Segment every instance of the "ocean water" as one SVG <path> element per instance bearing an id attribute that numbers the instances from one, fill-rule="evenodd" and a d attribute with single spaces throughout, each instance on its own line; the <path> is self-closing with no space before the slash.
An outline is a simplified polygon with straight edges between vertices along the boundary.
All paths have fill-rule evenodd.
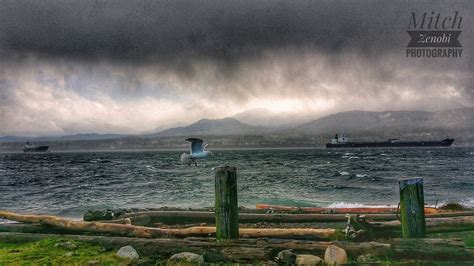
<path id="1" fill-rule="evenodd" d="M 24 212 L 45 213 L 79 218 L 87 209 L 110 208 L 152 208 L 165 206 L 188 207 L 206 207 L 214 205 L 214 167 L 221 165 L 232 165 L 238 168 L 238 198 L 240 206 L 253 207 L 259 203 L 296 206 L 332 206 L 396 205 L 398 201 L 398 179 L 408 177 L 424 177 L 425 202 L 430 205 L 451 201 L 461 202 L 470 206 L 474 206 L 474 148 L 453 148 L 363 149 L 305 149 L 215 150 L 212 157 L 199 161 L 197 167 L 184 165 L 180 161 L 181 151 L 82 152 L 55 152 L 39 154 L 7 153 L 0 154 L 0 209 Z"/>

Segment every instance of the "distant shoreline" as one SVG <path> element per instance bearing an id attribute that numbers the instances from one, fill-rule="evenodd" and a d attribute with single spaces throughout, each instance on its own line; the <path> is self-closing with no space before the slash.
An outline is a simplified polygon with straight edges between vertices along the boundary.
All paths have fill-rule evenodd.
<path id="1" fill-rule="evenodd" d="M 161 149 L 112 149 L 106 150 L 108 149 L 92 150 L 53 150 L 48 152 L 42 153 L 26 153 L 29 154 L 65 153 L 69 153 L 96 152 L 148 152 L 171 151 L 177 151 L 188 152 L 190 148 L 165 148 Z M 222 151 L 245 150 L 301 150 L 322 149 L 326 149 L 325 146 L 317 146 L 315 147 L 247 147 L 238 147 L 234 148 L 230 147 L 226 148 L 210 148 L 210 150 L 217 151 Z M 5 153 L 10 153 L 14 154 L 19 153 L 25 153 L 22 151 L 18 151 L 0 150 L 0 154 Z"/>
<path id="2" fill-rule="evenodd" d="M 114 152 L 174 152 L 172 151 L 179 152 L 186 152 L 190 150 L 186 148 L 164 148 L 162 149 L 104 149 L 76 150 L 52 150 L 48 152 L 40 153 L 24 153 L 23 151 L 7 150 L 0 150 L 0 154 L 38 154 L 61 153 L 80 153 L 97 152 L 97 153 Z M 320 146 L 293 147 L 224 147 L 212 148 L 209 150 L 218 151 L 222 151 L 261 150 L 320 150 L 327 149 L 325 146 L 322 145 Z M 368 148 L 346 148 L 336 149 L 339 150 L 363 149 L 372 150 L 409 149 L 441 149 L 464 148 L 474 148 L 474 145 L 468 145 L 459 145 L 448 147 L 390 147 Z M 330 151 L 334 151 L 334 149 L 328 149 Z"/>

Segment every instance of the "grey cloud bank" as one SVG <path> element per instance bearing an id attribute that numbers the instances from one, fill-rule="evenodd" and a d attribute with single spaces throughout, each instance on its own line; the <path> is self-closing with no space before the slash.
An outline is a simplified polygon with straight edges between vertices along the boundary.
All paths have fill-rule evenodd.
<path id="1" fill-rule="evenodd" d="M 404 110 L 411 109 L 432 110 L 473 106 L 474 100 L 471 16 L 474 4 L 469 1 L 421 1 L 417 2 L 367 1 L 352 2 L 340 1 L 241 1 L 230 3 L 214 1 L 40 1 L 0 1 L 0 116 L 1 122 L 0 134 L 20 134 L 39 135 L 93 132 L 106 133 L 129 133 L 152 129 L 165 124 L 228 116 L 253 108 L 266 108 L 272 111 L 316 118 L 333 112 L 356 109 L 373 110 Z M 459 10 L 465 24 L 460 39 L 464 49 L 462 59 L 406 59 L 404 50 L 409 40 L 406 30 L 410 19 L 410 12 L 428 12 L 432 10 L 443 14 Z"/>

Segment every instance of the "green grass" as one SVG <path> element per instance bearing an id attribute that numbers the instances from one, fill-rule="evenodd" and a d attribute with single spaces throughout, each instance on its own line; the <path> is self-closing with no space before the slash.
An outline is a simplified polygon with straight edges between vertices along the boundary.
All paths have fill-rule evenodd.
<path id="1" fill-rule="evenodd" d="M 105 250 L 102 246 L 79 241 L 74 241 L 57 238 L 50 238 L 38 241 L 23 243 L 0 243 L 0 266 L 8 265 L 88 265 L 92 261 L 98 261 L 100 265 L 130 265 L 130 261 L 118 258 L 115 254 L 117 250 Z M 462 232 L 445 233 L 429 234 L 428 237 L 445 238 L 460 238 L 465 242 L 467 246 L 474 247 L 474 231 Z M 140 265 L 162 265 L 166 264 L 166 258 L 156 257 L 145 257 L 134 263 Z M 383 265 L 387 265 L 401 263 L 405 263 L 408 261 L 398 261 L 388 257 L 380 257 L 375 259 Z M 449 262 L 432 262 L 413 261 L 420 265 L 453 265 Z M 66 245 L 57 245 L 66 242 L 74 243 L 71 248 Z M 227 261 L 226 265 L 234 265 Z M 468 265 L 459 262 L 459 265 Z"/>
<path id="2" fill-rule="evenodd" d="M 471 231 L 467 233 L 466 234 L 463 238 L 465 243 L 466 243 L 466 245 L 470 247 L 474 247 L 474 232 L 472 231 Z"/>
<path id="3" fill-rule="evenodd" d="M 119 258 L 115 256 L 115 251 L 106 251 L 100 246 L 77 241 L 68 241 L 75 244 L 77 247 L 54 246 L 58 243 L 63 243 L 67 240 L 63 240 L 59 239 L 47 239 L 33 242 L 13 244 L 9 243 L 0 243 L 0 265 L 83 265 L 87 265 L 92 261 L 98 261 L 100 265 L 126 265 L 130 262 Z"/>

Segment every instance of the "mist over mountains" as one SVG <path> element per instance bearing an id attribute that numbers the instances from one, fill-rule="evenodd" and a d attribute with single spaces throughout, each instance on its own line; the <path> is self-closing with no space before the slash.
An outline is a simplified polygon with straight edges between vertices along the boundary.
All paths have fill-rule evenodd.
<path id="1" fill-rule="evenodd" d="M 251 125 L 258 126 L 262 126 L 275 129 L 279 129 L 290 128 L 295 127 L 306 122 L 314 120 L 315 118 L 313 114 L 287 113 L 279 113 L 273 112 L 264 108 L 257 108 L 251 109 L 238 113 L 231 117 L 234 118 L 244 123 Z"/>
<path id="2" fill-rule="evenodd" d="M 415 139 L 432 137 L 437 138 L 449 135 L 453 137 L 462 138 L 473 135 L 474 125 L 474 108 L 462 108 L 453 110 L 432 112 L 416 111 L 390 111 L 380 112 L 358 111 L 342 112 L 327 116 L 320 119 L 309 122 L 292 129 L 288 131 L 292 133 L 297 132 L 308 135 L 327 135 L 336 132 L 345 132 L 351 136 L 366 139 L 374 139 L 383 140 L 394 137 Z"/>
<path id="3" fill-rule="evenodd" d="M 455 145 L 474 145 L 474 107 L 449 110 L 432 112 L 420 111 L 386 111 L 382 112 L 360 111 L 350 111 L 333 114 L 314 120 L 296 125 L 292 125 L 291 120 L 284 117 L 280 122 L 278 115 L 264 110 L 259 110 L 259 116 L 252 117 L 248 115 L 256 111 L 238 114 L 231 118 L 215 119 L 202 119 L 189 125 L 173 127 L 157 132 L 132 135 L 110 134 L 80 134 L 57 137 L 49 137 L 33 138 L 17 136 L 6 136 L 0 137 L 0 150 L 16 150 L 26 141 L 51 145 L 54 149 L 58 148 L 63 149 L 140 149 L 183 148 L 188 145 L 183 138 L 192 137 L 201 137 L 216 147 L 284 147 L 319 146 L 329 141 L 335 133 L 345 133 L 353 140 L 367 141 L 384 140 L 391 138 L 396 138 L 410 140 L 439 140 L 448 136 L 455 138 Z M 297 123 L 301 118 L 295 118 L 293 124 Z"/>

